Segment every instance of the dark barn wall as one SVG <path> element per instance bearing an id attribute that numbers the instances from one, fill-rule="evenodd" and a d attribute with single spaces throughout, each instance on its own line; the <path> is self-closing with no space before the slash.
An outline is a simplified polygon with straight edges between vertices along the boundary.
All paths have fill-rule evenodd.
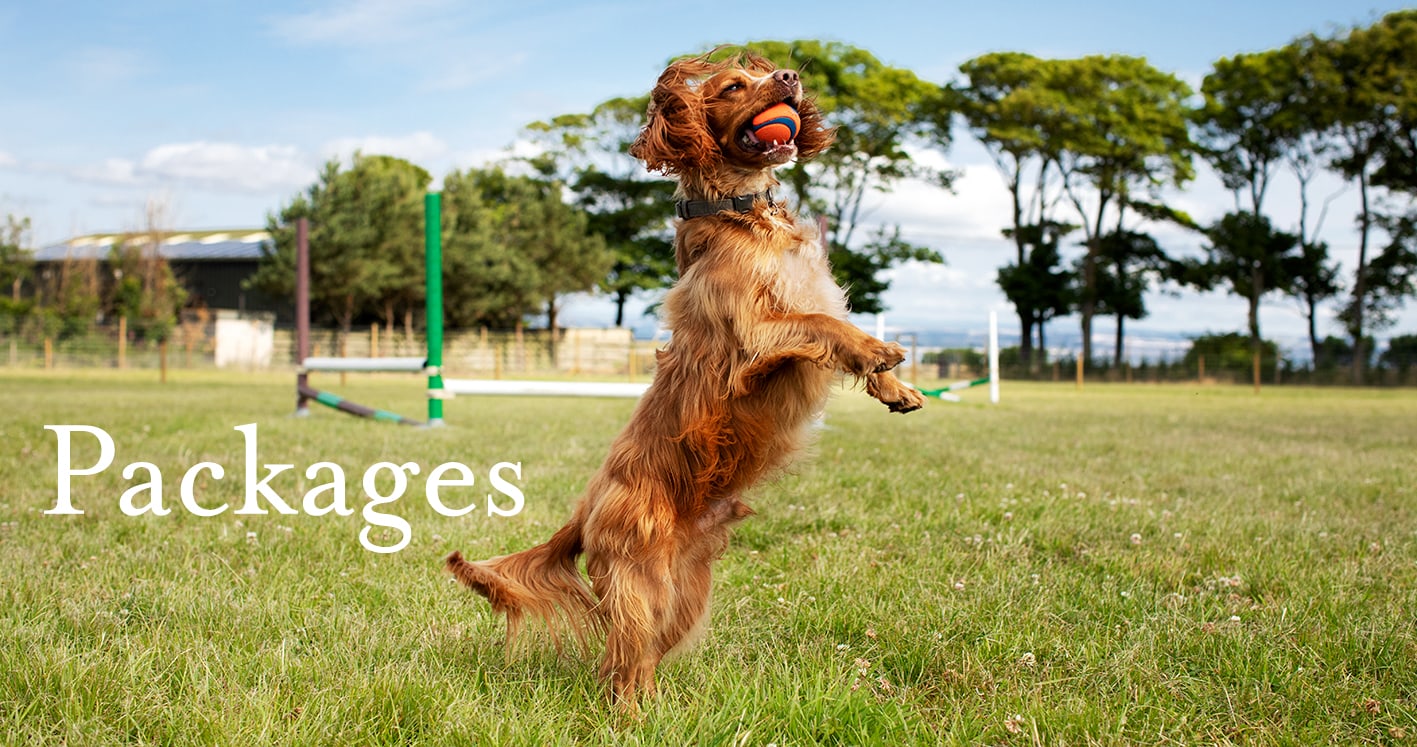
<path id="1" fill-rule="evenodd" d="M 293 303 L 287 300 L 273 298 L 258 290 L 244 288 L 243 284 L 258 268 L 255 260 L 209 260 L 197 261 L 169 260 L 173 272 L 190 294 L 189 305 L 201 305 L 211 309 L 234 309 L 246 311 L 267 311 L 277 313 L 277 325 L 293 324 L 294 314 Z"/>

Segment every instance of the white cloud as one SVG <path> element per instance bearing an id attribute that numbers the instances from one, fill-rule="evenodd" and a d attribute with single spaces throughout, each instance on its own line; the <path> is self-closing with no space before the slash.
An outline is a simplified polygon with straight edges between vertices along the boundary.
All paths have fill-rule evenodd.
<path id="1" fill-rule="evenodd" d="M 219 190 L 256 191 L 304 186 L 314 179 L 316 171 L 296 147 L 279 145 L 247 146 L 229 143 L 200 142 L 168 144 L 155 147 L 146 154 L 139 163 L 140 174 L 162 181 L 172 180 L 190 182 Z"/>
<path id="2" fill-rule="evenodd" d="M 270 19 L 268 23 L 278 36 L 295 43 L 353 46 L 383 45 L 404 42 L 422 37 L 435 27 L 437 19 L 429 16 L 453 5 L 445 0 L 359 0 L 355 2 Z"/>
<path id="3" fill-rule="evenodd" d="M 159 145 L 151 149 L 136 161 L 122 158 L 112 158 L 73 170 L 72 176 L 80 181 L 112 186 L 156 186 L 179 182 L 216 191 L 253 192 L 300 187 L 311 182 L 316 174 L 312 164 L 295 147 L 277 145 L 257 146 L 199 141 Z"/>
<path id="4" fill-rule="evenodd" d="M 369 136 L 340 138 L 329 142 L 322 149 L 327 156 L 341 158 L 347 157 L 358 151 L 366 155 L 389 155 L 422 164 L 429 161 L 442 159 L 449 155 L 450 149 L 446 142 L 425 130 L 400 136 Z"/>
<path id="5" fill-rule="evenodd" d="M 944 248 L 953 242 L 963 240 L 1000 239 L 1000 228 L 1010 224 L 1009 195 L 993 166 L 969 165 L 956 168 L 958 172 L 952 193 L 931 184 L 915 180 L 903 181 L 890 192 L 877 194 L 869 198 L 863 210 L 869 222 L 882 222 L 902 225 L 904 230 L 936 248 Z"/>
<path id="6" fill-rule="evenodd" d="M 139 183 L 136 172 L 136 165 L 132 160 L 117 158 L 110 158 L 98 163 L 79 167 L 73 172 L 73 176 L 81 181 L 95 183 L 103 185 L 124 186 L 135 185 Z"/>
<path id="7" fill-rule="evenodd" d="M 9 153 L 4 151 L 0 151 L 0 168 L 10 168 L 18 165 L 17 159 Z"/>

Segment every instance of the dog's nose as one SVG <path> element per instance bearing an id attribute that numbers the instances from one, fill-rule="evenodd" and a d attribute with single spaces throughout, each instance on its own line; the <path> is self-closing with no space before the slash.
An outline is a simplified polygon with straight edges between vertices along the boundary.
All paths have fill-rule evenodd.
<path id="1" fill-rule="evenodd" d="M 781 69 L 774 72 L 771 76 L 778 82 L 794 87 L 800 85 L 800 81 L 799 74 L 793 70 Z"/>

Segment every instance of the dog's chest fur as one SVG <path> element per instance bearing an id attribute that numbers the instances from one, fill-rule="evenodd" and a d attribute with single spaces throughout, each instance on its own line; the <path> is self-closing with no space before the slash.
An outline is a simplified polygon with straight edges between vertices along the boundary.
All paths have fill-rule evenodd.
<path id="1" fill-rule="evenodd" d="M 789 216 L 771 216 L 772 231 L 781 235 L 782 241 L 772 242 L 781 248 L 777 251 L 761 257 L 759 270 L 770 290 L 775 310 L 790 313 L 822 313 L 838 318 L 845 318 L 848 310 L 845 295 L 833 276 L 822 245 L 815 231 L 806 229 L 794 223 Z"/>

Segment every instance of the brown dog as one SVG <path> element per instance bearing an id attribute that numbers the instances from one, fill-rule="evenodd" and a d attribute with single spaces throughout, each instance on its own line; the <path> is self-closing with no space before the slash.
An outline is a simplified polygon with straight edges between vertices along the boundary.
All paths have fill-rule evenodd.
<path id="1" fill-rule="evenodd" d="M 862 379 L 867 392 L 897 413 L 921 408 L 924 397 L 889 373 L 905 356 L 900 346 L 875 339 L 848 322 L 844 294 L 834 281 L 815 231 L 770 197 L 776 165 L 820 154 L 833 140 L 812 100 L 804 98 L 797 72 L 776 69 L 760 57 L 748 55 L 727 63 L 695 58 L 670 64 L 653 90 L 647 123 L 630 152 L 653 169 L 679 178 L 679 217 L 675 244 L 679 279 L 663 301 L 663 316 L 674 337 L 659 353 L 655 379 L 565 525 L 544 544 L 516 554 L 470 563 L 454 552 L 446 563 L 455 576 L 507 616 L 509 645 L 529 615 L 585 640 L 586 632 L 604 632 L 607 647 L 598 672 L 616 701 L 633 710 L 637 696 L 653 694 L 655 669 L 666 653 L 690 643 L 708 616 L 712 564 L 726 549 L 731 525 L 753 512 L 741 499 L 746 490 L 789 461 L 802 445 L 806 428 L 822 410 L 838 370 Z M 802 123 L 793 143 L 758 142 L 747 127 L 754 116 L 784 101 L 798 111 Z M 585 553 L 589 586 L 577 568 L 577 557 Z"/>

